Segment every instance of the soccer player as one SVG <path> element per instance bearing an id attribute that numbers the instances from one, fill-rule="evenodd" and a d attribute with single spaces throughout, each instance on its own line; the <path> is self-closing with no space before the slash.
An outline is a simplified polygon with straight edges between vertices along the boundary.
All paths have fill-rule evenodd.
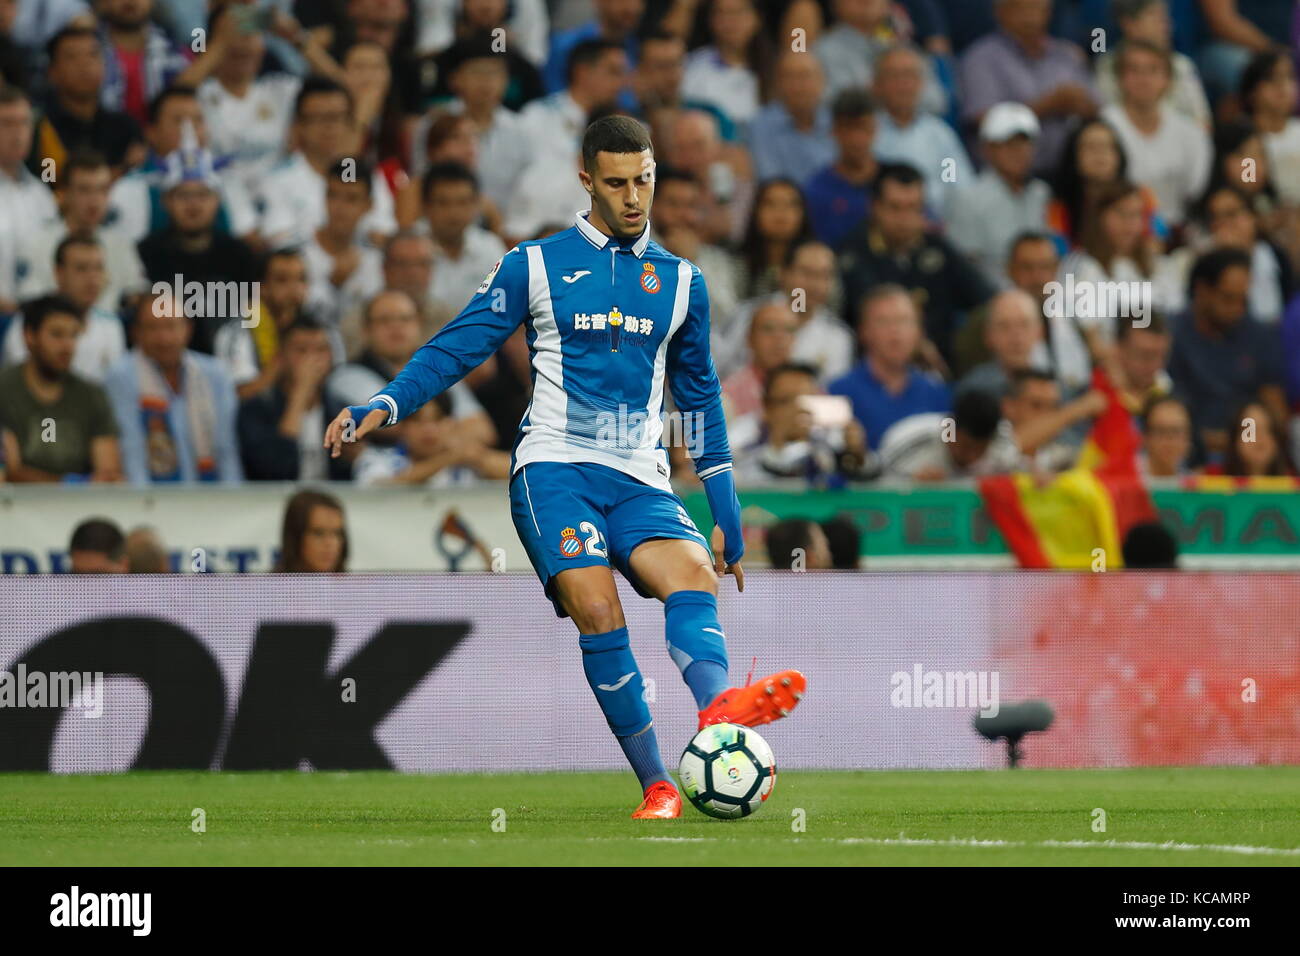
<path id="1" fill-rule="evenodd" d="M 591 123 L 583 138 L 580 180 L 593 205 L 567 230 L 514 247 L 493 267 L 461 313 L 418 351 L 396 378 L 366 405 L 346 408 L 328 427 L 324 442 L 337 457 L 344 443 L 401 420 L 488 358 L 523 322 L 532 366 L 533 396 L 513 448 L 510 493 L 514 526 L 557 613 L 575 621 L 587 681 L 645 793 L 634 819 L 680 817 L 681 799 L 662 762 L 611 569 L 617 568 L 642 595 L 664 601 L 667 647 L 699 707 L 699 727 L 727 721 L 752 726 L 786 716 L 802 696 L 806 679 L 796 670 L 783 671 L 741 688 L 728 685 L 726 644 L 717 613 L 717 581 L 729 573 L 743 591 L 741 523 L 719 383 L 709 351 L 708 294 L 699 268 L 651 241 L 648 217 L 654 190 L 654 159 L 649 136 L 639 121 L 614 115 Z M 671 488 L 661 415 L 666 381 L 683 416 L 692 423 L 692 458 L 716 524 L 711 542 L 702 535 Z"/>

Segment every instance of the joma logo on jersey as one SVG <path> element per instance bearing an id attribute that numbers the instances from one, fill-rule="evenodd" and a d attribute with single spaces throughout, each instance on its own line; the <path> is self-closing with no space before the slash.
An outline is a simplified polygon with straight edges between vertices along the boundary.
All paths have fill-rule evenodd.
<path id="1" fill-rule="evenodd" d="M 653 333 L 654 321 L 650 319 L 624 315 L 615 307 L 607 313 L 575 313 L 573 318 L 575 331 L 590 331 L 608 334 L 611 352 L 618 352 L 625 333 L 635 337 L 627 340 L 639 346 L 648 339 L 640 337 L 648 337 Z"/>

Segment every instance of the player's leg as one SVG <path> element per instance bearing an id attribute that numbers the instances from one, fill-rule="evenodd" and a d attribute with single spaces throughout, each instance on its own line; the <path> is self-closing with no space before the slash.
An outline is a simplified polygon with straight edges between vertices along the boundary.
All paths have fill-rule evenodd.
<path id="1" fill-rule="evenodd" d="M 518 534 L 560 616 L 570 616 L 577 626 L 585 676 L 610 727 L 649 798 L 655 791 L 654 805 L 647 814 L 638 809 L 638 816 L 671 817 L 680 814 L 680 801 L 659 753 L 648 706 L 643 695 L 643 680 L 631 650 L 627 629 L 608 559 L 603 515 L 593 499 L 595 485 L 579 466 L 556 463 L 526 464 L 511 480 L 512 515 Z"/>

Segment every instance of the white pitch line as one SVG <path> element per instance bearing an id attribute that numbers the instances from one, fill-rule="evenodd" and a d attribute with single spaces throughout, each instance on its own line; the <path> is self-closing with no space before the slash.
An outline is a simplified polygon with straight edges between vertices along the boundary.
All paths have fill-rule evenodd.
<path id="1" fill-rule="evenodd" d="M 1028 848 L 1032 847 L 1073 849 L 1085 848 L 1183 851 L 1210 851 L 1251 855 L 1300 856 L 1300 848 L 1281 848 L 1246 845 L 1202 845 L 1170 841 L 1162 843 L 1152 842 L 1104 840 L 1048 840 L 1032 842 L 1026 841 L 986 840 L 970 838 L 952 838 L 944 839 L 900 838 L 830 838 L 832 842 L 842 845 L 921 846 L 951 846 Z"/>

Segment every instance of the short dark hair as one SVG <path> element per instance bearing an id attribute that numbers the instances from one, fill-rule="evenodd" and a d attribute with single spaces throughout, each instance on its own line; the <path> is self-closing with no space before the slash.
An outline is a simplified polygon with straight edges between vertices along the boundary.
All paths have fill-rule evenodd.
<path id="1" fill-rule="evenodd" d="M 297 246 L 285 246 L 268 251 L 259 258 L 258 280 L 265 280 L 269 272 L 272 261 L 283 258 L 293 258 L 305 263 L 302 249 Z"/>
<path id="2" fill-rule="evenodd" d="M 616 51 L 624 52 L 623 46 L 618 42 L 611 40 L 593 38 L 579 42 L 572 49 L 566 62 L 565 77 L 565 87 L 572 85 L 577 68 L 581 66 L 589 66 L 595 64 L 607 53 Z"/>
<path id="3" fill-rule="evenodd" d="M 776 381 L 783 375 L 794 374 L 805 376 L 815 381 L 817 380 L 817 369 L 810 364 L 795 362 L 787 362 L 776 367 L 769 371 L 765 379 L 763 389 L 763 399 L 764 405 L 768 402 Z"/>
<path id="4" fill-rule="evenodd" d="M 353 114 L 354 104 L 351 93 L 346 87 L 335 81 L 326 77 L 318 76 L 308 76 L 302 83 L 294 103 L 294 119 L 301 117 L 306 100 L 311 96 L 327 94 L 340 94 L 345 97 L 349 114 Z"/>
<path id="5" fill-rule="evenodd" d="M 815 522 L 807 518 L 791 518 L 780 521 L 768 528 L 765 536 L 770 566 L 774 569 L 792 570 L 794 563 L 796 550 L 802 550 L 806 556 L 813 543 L 812 535 Z"/>
<path id="6" fill-rule="evenodd" d="M 181 85 L 174 85 L 167 87 L 153 97 L 149 102 L 147 108 L 146 125 L 152 126 L 156 123 L 164 105 L 170 100 L 175 98 L 186 99 L 197 99 L 197 94 L 194 88 Z"/>
<path id="7" fill-rule="evenodd" d="M 1190 414 L 1186 402 L 1174 394 L 1155 395 L 1148 400 L 1141 410 L 1139 416 L 1143 433 L 1148 429 L 1150 419 L 1156 409 L 1167 404 L 1176 404 Z"/>
<path id="8" fill-rule="evenodd" d="M 1252 109 L 1251 100 L 1257 87 L 1268 80 L 1269 76 L 1279 63 L 1287 54 L 1277 50 L 1266 50 L 1253 56 L 1244 69 L 1239 80 L 1238 93 L 1241 103 L 1248 114 Z"/>
<path id="9" fill-rule="evenodd" d="M 1251 265 L 1251 255 L 1244 250 L 1222 246 L 1205 253 L 1196 259 L 1189 275 L 1188 284 L 1189 297 L 1194 295 L 1197 285 L 1203 282 L 1216 286 L 1224 272 L 1231 268 L 1240 267 L 1249 270 Z"/>
<path id="10" fill-rule="evenodd" d="M 1005 397 L 1013 398 L 1018 397 L 1029 383 L 1036 382 L 1057 385 L 1055 377 L 1050 373 L 1034 368 L 1017 369 L 1011 373 L 1005 393 Z"/>
<path id="11" fill-rule="evenodd" d="M 300 313 L 289 325 L 280 332 L 280 342 L 286 342 L 291 335 L 297 332 L 327 333 L 328 329 L 325 324 L 310 314 Z"/>
<path id="12" fill-rule="evenodd" d="M 102 554 L 112 560 L 120 560 L 125 553 L 126 539 L 120 528 L 111 520 L 104 518 L 91 518 L 82 522 L 74 529 L 69 546 L 69 552 L 82 551 Z"/>
<path id="13" fill-rule="evenodd" d="M 373 165 L 364 159 L 345 157 L 337 160 L 331 164 L 327 174 L 327 181 L 336 180 L 348 185 L 357 184 L 363 184 L 369 192 L 374 171 Z M 353 178 L 344 180 L 345 174 L 350 174 Z"/>
<path id="14" fill-rule="evenodd" d="M 58 314 L 69 315 L 84 323 L 84 317 L 80 309 L 72 302 L 62 295 L 47 295 L 28 301 L 22 305 L 23 327 L 26 332 L 36 333 L 47 319 Z"/>
<path id="15" fill-rule="evenodd" d="M 1117 21 L 1121 21 L 1138 17 L 1149 7 L 1156 4 L 1163 4 L 1165 0 L 1112 0 L 1112 12 Z"/>
<path id="16" fill-rule="evenodd" d="M 873 199 L 879 199 L 883 194 L 885 181 L 891 181 L 904 186 L 911 186 L 924 183 L 920 172 L 912 165 L 904 163 L 881 163 L 877 175 L 871 186 Z"/>
<path id="17" fill-rule="evenodd" d="M 1169 333 L 1169 324 L 1164 312 L 1152 309 L 1146 317 L 1146 324 L 1138 325 L 1133 321 L 1131 316 L 1117 316 L 1114 321 L 1117 341 L 1125 340 L 1133 331 L 1143 331 L 1153 334 L 1164 335 Z"/>
<path id="18" fill-rule="evenodd" d="M 962 391 L 954 401 L 953 416 L 956 428 L 979 441 L 989 440 L 994 436 L 1001 418 L 1001 412 L 997 398 L 984 389 L 967 389 Z"/>
<path id="19" fill-rule="evenodd" d="M 51 62 L 56 58 L 59 48 L 65 41 L 80 38 L 89 38 L 99 45 L 99 38 L 97 32 L 93 28 L 86 26 L 68 25 L 57 31 L 47 42 L 45 46 L 47 61 Z"/>
<path id="20" fill-rule="evenodd" d="M 109 169 L 110 165 L 105 155 L 98 150 L 91 148 L 81 148 L 73 152 L 64 160 L 59 176 L 59 184 L 66 187 L 71 181 L 74 173 L 80 170 L 90 170 Z"/>
<path id="21" fill-rule="evenodd" d="M 877 109 L 876 99 L 864 88 L 849 87 L 839 92 L 833 99 L 831 105 L 831 112 L 833 123 L 856 120 L 869 115 L 874 115 Z"/>
<path id="22" fill-rule="evenodd" d="M 473 171 L 462 163 L 454 161 L 445 161 L 431 165 L 425 173 L 422 180 L 421 196 L 423 200 L 427 201 L 430 192 L 435 185 L 446 182 L 459 182 L 469 184 L 477 194 L 479 190 L 479 182 Z"/>
<path id="23" fill-rule="evenodd" d="M 1131 569 L 1176 569 L 1179 550 L 1177 542 L 1172 533 L 1161 523 L 1153 521 L 1133 525 L 1125 535 L 1122 545 L 1122 554 L 1125 567 Z"/>
<path id="24" fill-rule="evenodd" d="M 78 246 L 95 248 L 103 251 L 103 247 L 99 240 L 91 233 L 85 231 L 67 234 L 56 246 L 54 260 L 56 266 L 61 266 L 65 264 L 67 250 Z"/>
<path id="25" fill-rule="evenodd" d="M 856 570 L 859 566 L 861 547 L 861 531 L 850 515 L 842 513 L 819 523 L 827 539 L 831 555 L 832 568 L 838 570 Z"/>
<path id="26" fill-rule="evenodd" d="M 588 126 L 583 136 L 582 147 L 583 167 L 589 172 L 594 169 L 596 156 L 599 152 L 624 153 L 637 153 L 653 149 L 649 132 L 639 120 L 625 115 L 610 115 L 597 120 Z"/>
<path id="27" fill-rule="evenodd" d="M 1046 242 L 1052 245 L 1056 250 L 1056 239 L 1046 231 L 1038 230 L 1026 230 L 1017 234 L 1011 241 L 1007 250 L 1009 259 L 1016 254 L 1022 245 L 1032 242 Z"/>

